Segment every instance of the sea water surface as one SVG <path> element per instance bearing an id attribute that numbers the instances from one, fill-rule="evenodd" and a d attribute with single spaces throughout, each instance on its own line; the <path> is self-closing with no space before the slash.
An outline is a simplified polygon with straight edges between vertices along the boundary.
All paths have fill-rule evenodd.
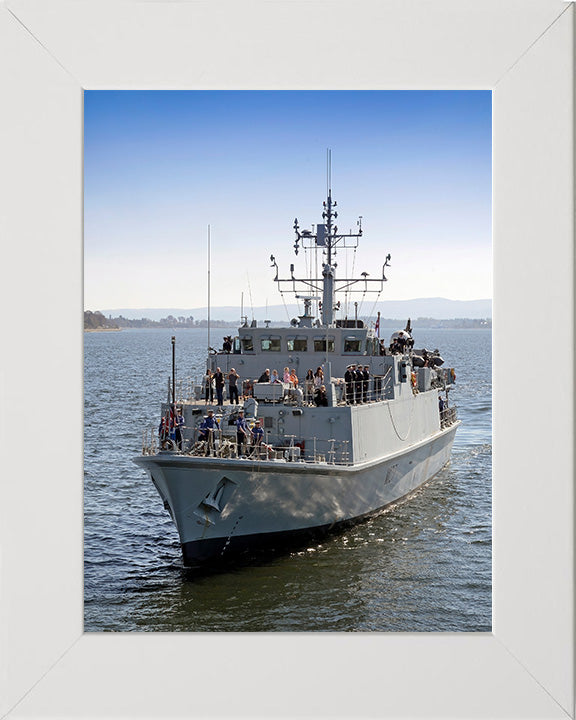
<path id="1" fill-rule="evenodd" d="M 171 335 L 176 337 L 177 376 L 199 376 L 205 360 L 207 337 L 203 329 L 129 329 L 116 332 L 84 333 L 85 381 L 85 474 L 84 487 L 85 631 L 300 631 L 415 631 L 491 631 L 491 330 L 415 329 L 416 347 L 439 348 L 447 367 L 456 367 L 457 380 L 450 402 L 457 405 L 462 425 L 458 428 L 451 463 L 412 497 L 380 515 L 318 545 L 233 571 L 195 577 L 183 568 L 177 532 L 150 480 L 131 460 L 140 452 L 143 428 L 158 426 L 160 401 L 166 399 L 171 366 Z M 212 329 L 213 339 L 231 331 Z"/>

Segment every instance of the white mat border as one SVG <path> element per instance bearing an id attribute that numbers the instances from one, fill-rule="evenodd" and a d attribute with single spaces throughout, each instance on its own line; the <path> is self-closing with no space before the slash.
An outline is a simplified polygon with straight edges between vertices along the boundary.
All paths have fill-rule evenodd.
<path id="1" fill-rule="evenodd" d="M 228 716 L 537 717 L 573 717 L 573 565 L 572 545 L 554 547 L 555 536 L 573 541 L 572 445 L 565 443 L 551 461 L 561 504 L 557 514 L 538 517 L 538 530 L 556 551 L 544 558 L 531 556 L 532 586 L 521 573 L 522 593 L 506 583 L 517 520 L 509 508 L 526 509 L 527 498 L 507 497 L 504 471 L 515 458 L 506 457 L 506 447 L 522 440 L 498 413 L 499 397 L 495 395 L 495 497 L 505 510 L 496 506 L 494 635 L 255 636 L 82 635 L 81 504 L 82 460 L 81 145 L 82 87 L 147 87 L 143 40 L 153 36 L 149 18 L 200 12 L 215 38 L 228 17 L 241 18 L 227 38 L 236 38 L 240 71 L 216 59 L 199 73 L 174 66 L 175 51 L 168 46 L 154 52 L 153 87 L 303 87 L 318 87 L 313 66 L 310 81 L 298 61 L 280 53 L 266 58 L 270 74 L 256 75 L 257 61 L 243 60 L 258 39 L 269 52 L 275 40 L 254 37 L 260 16 L 277 17 L 287 35 L 298 30 L 297 3 L 260 1 L 235 5 L 229 2 L 22 2 L 0 4 L 0 36 L 3 40 L 1 90 L 5 105 L 2 172 L 4 272 L 2 298 L 8 313 L 5 335 L 12 341 L 2 362 L 3 522 L 2 531 L 2 714 L 18 717 L 82 716 Z M 342 14 L 372 13 L 406 44 L 421 40 L 422 53 L 410 52 L 414 64 L 395 67 L 374 28 L 366 27 L 363 39 L 370 51 L 348 59 L 348 69 L 325 69 L 325 87 L 374 87 L 373 57 L 382 54 L 378 87 L 472 87 L 495 89 L 495 140 L 511 132 L 498 107 L 520 107 L 536 91 L 525 79 L 532 73 L 539 93 L 545 78 L 547 107 L 565 121 L 549 152 L 563 145 L 572 170 L 570 179 L 559 166 L 552 196 L 541 206 L 525 203 L 524 246 L 512 231 L 514 197 L 526 199 L 525 179 L 507 164 L 507 148 L 500 145 L 494 165 L 508 171 L 495 198 L 495 257 L 503 263 L 495 269 L 495 360 L 508 341 L 507 332 L 516 308 L 509 295 L 521 296 L 524 312 L 539 319 L 554 316 L 565 331 L 558 352 L 573 361 L 573 203 L 558 220 L 553 194 L 573 199 L 573 136 L 566 121 L 573 116 L 573 78 L 565 63 L 573 61 L 574 8 L 551 0 L 487 3 L 478 20 L 480 34 L 492 23 L 495 32 L 481 60 L 462 43 L 462 12 L 477 13 L 476 2 L 412 2 L 412 13 L 401 2 L 314 3 L 326 15 L 327 33 L 342 34 Z M 555 230 L 544 242 L 556 281 L 546 297 L 532 295 L 534 282 L 514 269 L 513 253 L 534 257 L 543 250 L 529 230 L 531 224 Z M 13 451 L 12 426 L 24 424 L 30 401 L 45 420 L 33 455 Z M 573 436 L 573 377 L 568 376 L 563 385 L 570 400 L 558 403 L 555 420 Z M 526 137 L 549 146 L 543 115 L 526 116 L 521 128 Z M 58 318 L 58 325 L 40 329 L 14 316 L 33 317 L 40 306 Z M 66 426 L 67 447 L 55 449 L 49 425 Z M 35 378 L 34 395 L 23 398 L 17 378 Z M 460 67 L 446 70 L 455 45 L 463 50 Z M 513 376 L 519 384 L 533 380 L 529 369 L 517 366 Z M 540 594 L 553 583 L 554 605 L 541 606 Z M 537 493 L 541 477 L 527 469 L 526 486 Z M 446 40 L 431 53 L 426 38 L 437 34 Z M 495 364 L 495 387 L 506 382 L 504 369 Z M 527 26 L 531 39 L 509 56 Z M 511 254 L 498 250 L 498 237 L 506 243 L 512 234 Z M 225 668 L 226 703 L 219 669 Z M 120 77 L 112 86 L 115 64 Z M 323 53 L 320 37 L 314 52 Z M 529 272 L 540 266 L 528 261 Z"/>

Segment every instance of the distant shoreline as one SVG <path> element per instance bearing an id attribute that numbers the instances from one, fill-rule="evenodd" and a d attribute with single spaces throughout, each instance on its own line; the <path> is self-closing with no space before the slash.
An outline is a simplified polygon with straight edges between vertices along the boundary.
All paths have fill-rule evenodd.
<path id="1" fill-rule="evenodd" d="M 134 329 L 140 328 L 155 329 L 208 329 L 208 323 L 204 319 L 196 320 L 192 317 L 180 317 L 169 316 L 160 320 L 153 320 L 149 318 L 131 319 L 120 316 L 106 318 L 101 312 L 84 311 L 84 329 L 88 332 L 96 332 L 117 331 L 125 328 Z M 477 318 L 456 317 L 449 319 L 442 319 L 429 316 L 419 316 L 412 318 L 412 326 L 413 330 L 428 329 L 491 329 L 492 321 L 490 317 L 481 319 Z M 238 322 L 226 321 L 216 319 L 211 321 L 210 329 L 219 329 L 233 333 L 240 328 L 258 327 L 283 328 L 287 327 L 287 322 L 271 321 L 260 321 L 254 326 L 246 324 L 242 325 Z M 404 327 L 406 321 L 398 318 L 380 317 L 380 328 Z M 364 323 L 365 327 L 374 327 L 376 323 L 376 318 L 359 317 Z"/>
<path id="2" fill-rule="evenodd" d="M 120 331 L 123 329 L 119 327 L 115 327 L 117 328 L 84 328 L 84 332 L 113 332 Z"/>
<path id="3" fill-rule="evenodd" d="M 141 329 L 150 330 L 164 330 L 169 329 L 173 331 L 180 330 L 206 330 L 206 327 L 187 327 L 181 328 L 167 325 L 165 326 L 139 327 L 130 327 L 130 326 L 115 328 L 85 328 L 84 333 L 91 333 L 114 332 L 125 330 L 137 330 Z M 444 326 L 416 326 L 412 328 L 413 331 L 426 330 L 492 330 L 491 324 L 485 325 L 466 325 Z M 381 326 L 380 330 L 393 331 L 400 327 L 401 323 L 395 325 L 387 324 Z M 284 325 L 271 325 L 270 328 L 281 329 L 287 327 Z M 212 326 L 212 329 L 230 329 L 217 326 Z M 259 325 L 257 329 L 262 330 Z"/>

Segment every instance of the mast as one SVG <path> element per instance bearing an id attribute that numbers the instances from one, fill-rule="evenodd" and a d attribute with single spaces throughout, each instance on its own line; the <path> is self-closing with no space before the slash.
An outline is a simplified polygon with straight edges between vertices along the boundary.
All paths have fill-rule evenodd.
<path id="1" fill-rule="evenodd" d="M 334 290 L 335 268 L 332 264 L 333 234 L 333 227 L 332 220 L 337 217 L 337 213 L 332 211 L 333 206 L 335 207 L 338 203 L 332 202 L 331 191 L 331 150 L 327 150 L 327 199 L 324 205 L 324 209 L 322 216 L 325 222 L 326 261 L 323 265 L 322 271 L 323 279 L 322 320 L 322 324 L 329 327 L 333 322 L 335 295 Z M 338 228 L 334 226 L 334 232 Z"/>
<path id="2" fill-rule="evenodd" d="M 176 380 L 175 357 L 175 346 L 176 340 L 175 336 L 171 336 L 172 354 L 172 404 L 175 404 L 175 391 Z"/>
<path id="3" fill-rule="evenodd" d="M 322 221 L 311 230 L 301 229 L 297 217 L 293 225 L 296 236 L 294 251 L 297 256 L 300 250 L 313 251 L 317 257 L 318 250 L 323 251 L 322 278 L 317 271 L 315 277 L 296 277 L 294 273 L 294 264 L 290 265 L 290 278 L 279 278 L 279 269 L 274 255 L 269 256 L 276 273 L 275 280 L 281 293 L 283 287 L 306 301 L 321 300 L 321 325 L 326 329 L 326 352 L 328 352 L 328 328 L 336 326 L 335 313 L 337 306 L 335 300 L 337 293 L 363 292 L 363 294 L 381 292 L 386 281 L 385 270 L 391 258 L 388 254 L 382 267 L 382 275 L 370 278 L 368 272 L 362 272 L 360 277 L 350 277 L 336 278 L 336 266 L 335 257 L 338 250 L 356 250 L 362 235 L 362 217 L 357 220 L 357 232 L 340 232 L 335 224 L 338 214 L 335 210 L 337 203 L 332 199 L 331 186 L 331 151 L 327 150 L 327 196 L 323 204 Z M 307 315 L 307 307 L 305 303 L 305 316 L 300 317 L 299 327 L 310 327 L 310 321 Z M 301 294 L 301 289 L 307 289 L 306 295 Z"/>

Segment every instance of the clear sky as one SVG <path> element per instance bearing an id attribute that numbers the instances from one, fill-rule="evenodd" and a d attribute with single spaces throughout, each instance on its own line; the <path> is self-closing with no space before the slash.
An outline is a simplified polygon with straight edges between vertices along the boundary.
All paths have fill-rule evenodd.
<path id="1" fill-rule="evenodd" d="M 212 306 L 240 305 L 241 293 L 256 306 L 281 304 L 268 256 L 275 254 L 283 276 L 288 276 L 290 262 L 303 263 L 302 255 L 293 256 L 295 216 L 303 229 L 321 221 L 322 203 L 326 195 L 326 149 L 332 152 L 332 196 L 338 203 L 338 229 L 354 229 L 361 214 L 364 234 L 356 255 L 355 270 L 378 275 L 387 253 L 393 255 L 382 300 L 436 297 L 465 300 L 491 297 L 491 92 L 483 91 L 86 91 L 84 97 L 85 245 L 84 308 L 95 311 L 113 308 L 190 308 L 206 306 L 207 228 L 211 227 Z"/>

